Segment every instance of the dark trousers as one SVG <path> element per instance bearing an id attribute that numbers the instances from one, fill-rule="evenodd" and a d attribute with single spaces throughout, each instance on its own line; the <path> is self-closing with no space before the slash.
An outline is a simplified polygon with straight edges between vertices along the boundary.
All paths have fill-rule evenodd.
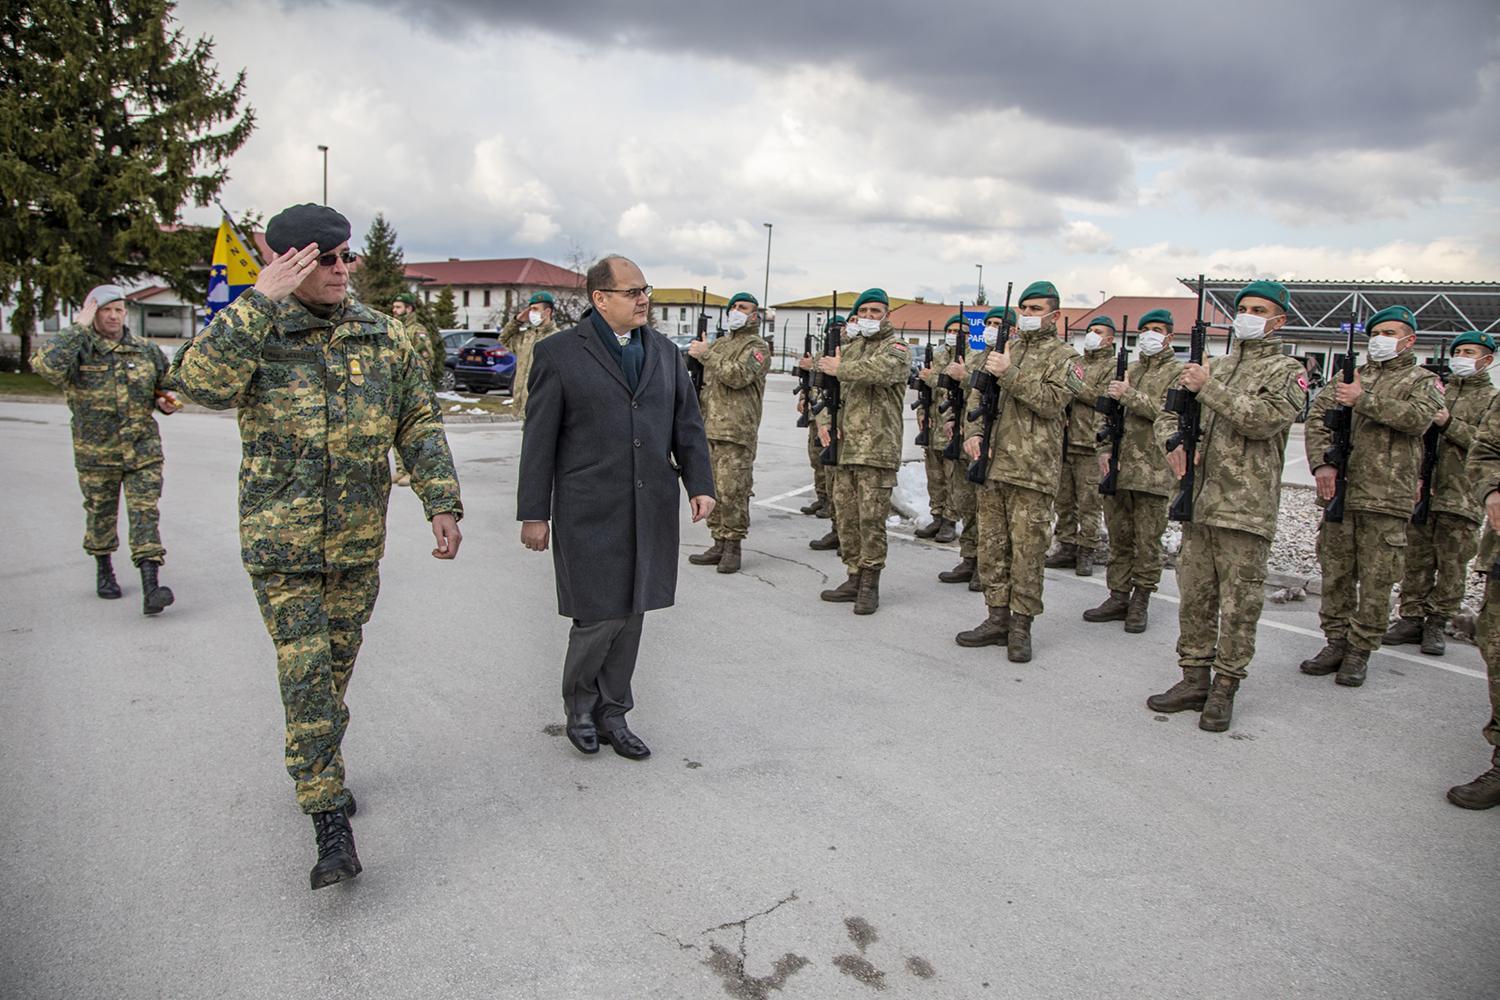
<path id="1" fill-rule="evenodd" d="M 640 642 L 644 615 L 637 614 L 627 617 L 594 621 L 573 620 L 564 667 L 562 693 L 566 712 L 575 715 L 592 714 L 602 728 L 622 725 L 624 717 L 633 707 L 631 683 Z"/>

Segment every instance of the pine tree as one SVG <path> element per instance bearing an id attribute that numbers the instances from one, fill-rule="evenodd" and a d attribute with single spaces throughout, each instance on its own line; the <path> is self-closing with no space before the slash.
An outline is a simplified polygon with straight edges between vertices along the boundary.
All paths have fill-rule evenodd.
<path id="1" fill-rule="evenodd" d="M 204 301 L 211 238 L 199 228 L 179 226 L 181 209 L 189 197 L 197 206 L 208 206 L 229 177 L 224 162 L 247 141 L 254 126 L 253 109 L 241 106 L 246 75 L 241 70 L 228 85 L 218 79 L 211 38 L 188 39 L 171 15 L 175 5 L 167 0 L 32 0 L 0 7 L 0 171 L 6 198 L 0 221 L 0 295 L 16 302 L 11 328 L 20 338 L 24 365 L 36 319 L 65 303 L 78 304 L 92 285 L 158 274 L 190 301 Z"/>
<path id="2" fill-rule="evenodd" d="M 404 277 L 404 254 L 397 242 L 397 233 L 381 213 L 377 213 L 366 235 L 358 266 L 353 276 L 355 291 L 361 302 L 380 310 L 388 310 L 396 296 L 407 289 Z"/>
<path id="3" fill-rule="evenodd" d="M 444 286 L 431 306 L 431 314 L 434 328 L 441 330 L 457 328 L 456 304 L 451 286 Z"/>

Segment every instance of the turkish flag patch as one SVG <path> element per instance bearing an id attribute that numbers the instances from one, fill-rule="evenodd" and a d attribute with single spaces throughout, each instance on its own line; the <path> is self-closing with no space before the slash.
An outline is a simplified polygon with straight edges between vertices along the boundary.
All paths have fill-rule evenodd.
<path id="1" fill-rule="evenodd" d="M 893 341 L 893 346 L 903 351 L 907 351 L 908 349 L 907 345 L 903 342 L 899 341 Z"/>
<path id="2" fill-rule="evenodd" d="M 764 361 L 765 356 L 763 352 L 757 351 L 754 354 L 755 359 L 758 363 Z"/>
<path id="3" fill-rule="evenodd" d="M 1301 389 L 1305 391 L 1309 388 L 1309 382 L 1306 374 L 1304 373 L 1299 375 L 1298 384 Z"/>

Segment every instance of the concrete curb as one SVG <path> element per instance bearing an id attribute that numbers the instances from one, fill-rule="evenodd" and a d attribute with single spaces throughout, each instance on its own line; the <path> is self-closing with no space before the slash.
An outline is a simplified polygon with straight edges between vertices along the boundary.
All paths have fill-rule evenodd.
<path id="1" fill-rule="evenodd" d="M 509 414 L 493 414 L 443 413 L 443 423 L 449 424 L 494 423 L 521 424 L 520 418 Z M 47 404 L 66 406 L 66 399 L 60 394 L 56 396 L 24 394 L 10 394 L 0 393 L 0 402 L 12 403 Z M 212 409 L 187 401 L 178 412 L 207 414 L 221 416 L 232 416 L 235 412 L 234 408 L 220 410 Z"/>
<path id="2" fill-rule="evenodd" d="M 1321 596 L 1322 590 L 1321 576 L 1310 576 L 1302 574 L 1269 570 L 1266 577 L 1266 586 L 1276 589 L 1291 588 L 1303 588 L 1309 596 Z"/>

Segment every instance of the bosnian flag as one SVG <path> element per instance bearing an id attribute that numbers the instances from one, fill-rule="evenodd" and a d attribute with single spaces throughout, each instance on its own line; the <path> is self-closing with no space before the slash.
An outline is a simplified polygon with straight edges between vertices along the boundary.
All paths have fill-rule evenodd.
<path id="1" fill-rule="evenodd" d="M 209 320 L 221 309 L 254 284 L 258 276 L 259 268 L 253 255 L 240 238 L 226 216 L 221 222 L 216 239 L 208 285 L 207 300 Z"/>

